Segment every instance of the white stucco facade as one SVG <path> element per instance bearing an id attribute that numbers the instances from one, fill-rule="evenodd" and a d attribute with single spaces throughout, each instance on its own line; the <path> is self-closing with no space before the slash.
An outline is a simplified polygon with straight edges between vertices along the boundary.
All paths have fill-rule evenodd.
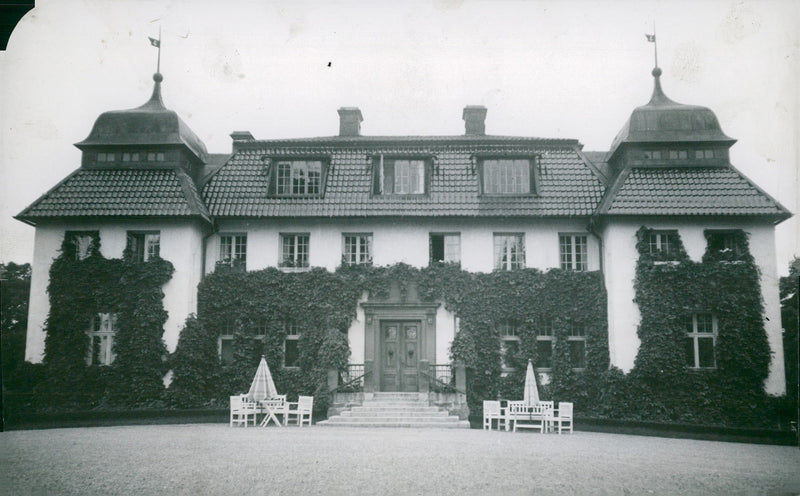
<path id="1" fill-rule="evenodd" d="M 37 363 L 44 359 L 45 334 L 44 327 L 50 308 L 47 290 L 50 268 L 54 259 L 58 256 L 66 231 L 98 231 L 100 236 L 100 253 L 107 258 L 121 258 L 126 245 L 128 231 L 160 232 L 160 257 L 173 263 L 175 270 L 169 282 L 162 288 L 164 293 L 164 306 L 168 316 L 164 329 L 163 339 L 169 351 L 174 351 L 182 327 L 187 316 L 197 310 L 197 287 L 202 276 L 202 256 L 203 236 L 200 224 L 195 222 L 164 220 L 147 220 L 143 221 L 113 221 L 101 223 L 40 224 L 36 228 L 29 311 L 25 356 L 26 361 Z"/>
<path id="2" fill-rule="evenodd" d="M 699 262 L 706 250 L 707 241 L 703 231 L 710 229 L 743 229 L 748 235 L 750 251 L 760 271 L 761 294 L 764 302 L 764 325 L 772 354 L 768 378 L 764 384 L 766 393 L 777 395 L 784 394 L 786 390 L 783 357 L 782 333 L 774 235 L 774 227 L 761 222 L 737 221 L 714 219 L 680 218 L 664 218 L 641 220 L 610 220 L 602 232 L 606 290 L 608 294 L 608 339 L 611 365 L 627 372 L 632 369 L 640 343 L 637 332 L 641 317 L 637 306 L 633 301 L 635 296 L 634 285 L 636 262 L 638 258 L 636 233 L 641 226 L 661 230 L 677 230 L 689 258 Z"/>

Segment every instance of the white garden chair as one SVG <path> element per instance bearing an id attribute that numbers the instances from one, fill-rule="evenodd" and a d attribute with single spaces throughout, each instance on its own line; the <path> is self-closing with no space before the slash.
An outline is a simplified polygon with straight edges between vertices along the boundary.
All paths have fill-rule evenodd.
<path id="1" fill-rule="evenodd" d="M 504 422 L 500 401 L 488 400 L 483 400 L 483 430 L 492 430 L 492 422 L 496 420 L 498 430 L 500 430 Z"/>
<path id="2" fill-rule="evenodd" d="M 313 396 L 299 396 L 297 402 L 288 402 L 285 410 L 284 421 L 284 425 L 288 425 L 292 417 L 296 417 L 298 426 L 302 427 L 303 423 L 307 423 L 310 427 L 312 422 Z"/>
<path id="3" fill-rule="evenodd" d="M 558 423 L 558 433 L 561 434 L 563 427 L 571 433 L 573 432 L 573 403 L 569 402 L 559 402 L 558 415 L 553 417 L 551 421 L 555 424 Z"/>
<path id="4" fill-rule="evenodd" d="M 256 403 L 249 400 L 246 395 L 235 395 L 230 397 L 230 426 L 237 425 L 244 425 L 246 428 L 251 418 L 254 426 L 256 425 L 256 415 L 259 411 Z"/>

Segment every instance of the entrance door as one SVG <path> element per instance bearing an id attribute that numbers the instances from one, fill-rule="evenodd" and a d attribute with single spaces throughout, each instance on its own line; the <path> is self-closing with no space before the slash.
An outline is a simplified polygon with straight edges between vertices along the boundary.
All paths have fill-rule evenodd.
<path id="1" fill-rule="evenodd" d="M 420 321 L 381 321 L 381 391 L 415 392 L 419 390 L 418 381 L 419 343 Z"/>

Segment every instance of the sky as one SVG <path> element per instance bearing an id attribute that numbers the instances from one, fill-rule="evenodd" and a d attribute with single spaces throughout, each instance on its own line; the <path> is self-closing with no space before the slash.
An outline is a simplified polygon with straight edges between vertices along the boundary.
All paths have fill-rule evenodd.
<path id="1" fill-rule="evenodd" d="M 288 1 L 183 1 L 37 0 L 36 7 L 19 22 L 0 58 L 0 263 L 32 261 L 34 229 L 12 218 L 80 165 L 80 151 L 72 145 L 87 137 L 96 118 L 104 111 L 138 107 L 150 97 L 158 54 L 147 38 L 161 36 L 162 96 L 167 107 L 177 112 L 213 153 L 230 153 L 232 131 L 248 130 L 258 139 L 328 136 L 338 134 L 338 107 L 355 105 L 363 111 L 363 135 L 463 135 L 461 112 L 465 105 L 487 106 L 486 131 L 490 134 L 578 139 L 588 151 L 606 151 L 634 108 L 647 103 L 652 91 L 653 46 L 644 35 L 656 31 L 664 92 L 676 102 L 707 106 L 715 112 L 725 133 L 738 140 L 730 152 L 733 165 L 791 211 L 799 213 L 800 112 L 800 2 L 795 0 L 617 1 L 502 1 L 438 0 L 402 2 Z M 800 255 L 800 215 L 776 227 L 778 270 L 784 275 L 793 256 Z"/>

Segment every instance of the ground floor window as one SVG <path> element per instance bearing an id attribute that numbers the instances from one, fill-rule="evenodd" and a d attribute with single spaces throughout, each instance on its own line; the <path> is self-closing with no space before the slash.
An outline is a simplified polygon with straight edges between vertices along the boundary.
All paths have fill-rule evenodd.
<path id="1" fill-rule="evenodd" d="M 509 322 L 503 322 L 498 327 L 500 332 L 502 368 L 503 372 L 511 372 L 515 370 L 513 358 L 517 353 L 519 349 L 520 338 L 517 326 Z"/>
<path id="2" fill-rule="evenodd" d="M 87 365 L 111 365 L 115 357 L 113 347 L 113 343 L 117 319 L 117 313 L 99 313 L 91 319 L 90 327 L 87 333 L 89 337 L 89 348 L 87 358 Z"/>
<path id="3" fill-rule="evenodd" d="M 687 317 L 685 324 L 686 328 L 685 351 L 686 363 L 689 368 L 715 368 L 715 348 L 718 324 L 716 316 L 710 313 L 696 313 Z"/>
<path id="4" fill-rule="evenodd" d="M 584 369 L 586 366 L 586 347 L 587 325 L 580 323 L 570 323 L 570 331 L 567 339 L 569 344 L 570 354 L 570 360 L 572 368 L 577 369 Z"/>
<path id="5" fill-rule="evenodd" d="M 536 352 L 537 362 L 535 365 L 537 369 L 551 369 L 553 362 L 553 351 L 554 335 L 552 321 L 546 320 L 538 325 L 536 329 Z"/>
<path id="6" fill-rule="evenodd" d="M 284 347 L 283 351 L 284 359 L 283 364 L 284 368 L 295 368 L 299 367 L 299 357 L 300 359 L 299 348 L 300 331 L 299 327 L 291 323 L 285 323 L 286 332 L 286 336 L 284 340 Z"/>
<path id="7" fill-rule="evenodd" d="M 221 364 L 226 365 L 232 364 L 234 361 L 234 336 L 229 334 L 219 336 L 218 341 L 218 357 Z"/>

